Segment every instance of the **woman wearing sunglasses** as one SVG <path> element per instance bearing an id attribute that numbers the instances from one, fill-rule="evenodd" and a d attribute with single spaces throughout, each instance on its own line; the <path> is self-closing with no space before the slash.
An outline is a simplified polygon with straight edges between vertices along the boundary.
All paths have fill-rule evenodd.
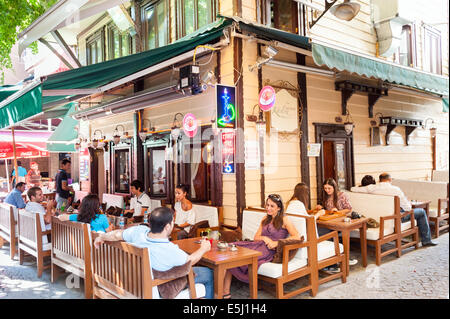
<path id="1" fill-rule="evenodd" d="M 299 239 L 299 235 L 298 232 L 290 220 L 284 214 L 284 208 L 282 198 L 276 194 L 270 194 L 266 201 L 266 216 L 262 221 L 256 233 L 253 241 L 243 241 L 234 243 L 238 246 L 244 247 L 262 252 L 262 255 L 258 257 L 258 269 L 261 264 L 272 261 L 273 258 L 276 252 L 276 248 L 279 240 L 288 238 L 291 239 Z M 238 280 L 249 283 L 248 265 L 234 268 L 228 270 L 225 275 L 223 297 L 225 299 L 231 298 L 230 289 L 232 278 L 234 275 Z"/>

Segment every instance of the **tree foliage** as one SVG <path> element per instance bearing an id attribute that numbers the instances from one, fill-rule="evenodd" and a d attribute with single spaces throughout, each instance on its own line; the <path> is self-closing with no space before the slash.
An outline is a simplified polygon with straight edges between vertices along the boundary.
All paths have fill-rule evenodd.
<path id="1" fill-rule="evenodd" d="M 18 39 L 18 34 L 24 30 L 35 20 L 53 5 L 58 0 L 0 0 L 0 10 L 1 14 L 0 25 L 0 69 L 12 68 L 12 65 L 10 55 L 16 53 L 10 51 Z M 33 51 L 37 51 L 37 46 L 35 42 L 32 46 Z"/>

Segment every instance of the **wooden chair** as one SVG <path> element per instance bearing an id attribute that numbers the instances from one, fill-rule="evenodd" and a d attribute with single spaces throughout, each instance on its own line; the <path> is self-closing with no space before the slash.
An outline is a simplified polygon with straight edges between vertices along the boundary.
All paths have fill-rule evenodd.
<path id="1" fill-rule="evenodd" d="M 90 225 L 86 223 L 82 223 L 69 221 L 62 222 L 58 218 L 54 217 L 52 219 L 51 239 L 51 283 L 55 282 L 60 273 L 65 270 L 74 274 L 84 279 L 85 289 L 85 298 L 89 299 L 93 299 L 92 282 L 91 244 L 90 233 Z"/>
<path id="2" fill-rule="evenodd" d="M 400 213 L 400 200 L 398 196 L 394 196 L 376 195 L 364 193 L 346 192 L 354 211 L 362 214 L 366 217 L 375 219 L 379 224 L 379 228 L 368 228 L 366 232 L 367 244 L 375 246 L 375 257 L 377 266 L 381 266 L 381 258 L 396 252 L 397 257 L 401 257 L 403 249 L 413 246 L 417 249 L 419 241 L 418 227 L 416 225 L 413 211 Z M 383 244 L 393 243 L 394 247 L 388 250 L 382 251 Z M 354 238 L 359 238 L 359 231 L 351 231 L 350 236 Z M 410 221 L 402 223 L 400 219 L 408 215 L 411 216 Z M 403 244 L 402 239 L 412 236 L 413 240 Z"/>
<path id="3" fill-rule="evenodd" d="M 151 269 L 148 248 L 139 248 L 125 242 L 108 242 L 101 244 L 99 248 L 92 247 L 93 293 L 94 299 L 159 299 L 159 295 L 157 286 L 175 279 L 161 280 L 157 280 L 153 279 Z M 195 284 L 192 268 L 188 276 L 189 288 L 182 291 L 176 298 L 189 298 L 194 299 L 204 294 L 204 286 L 201 284 Z M 93 241 L 98 235 L 91 232 Z"/>
<path id="4" fill-rule="evenodd" d="M 449 198 L 447 195 L 447 198 L 443 198 L 438 200 L 438 205 L 437 216 L 429 216 L 429 220 L 433 222 L 434 223 L 434 227 L 435 237 L 439 237 L 440 232 L 444 230 L 449 228 L 450 219 L 449 218 Z M 440 222 L 444 220 L 447 220 L 447 224 L 440 226 Z"/>
<path id="5" fill-rule="evenodd" d="M 56 196 L 56 195 L 55 191 L 54 193 L 48 193 L 43 195 L 44 197 L 44 201 L 55 200 Z"/>
<path id="6" fill-rule="evenodd" d="M 41 224 L 43 221 L 43 217 L 36 213 L 25 211 L 24 209 L 20 209 L 18 215 L 18 230 L 19 234 L 18 238 L 19 256 L 19 262 L 22 266 L 25 253 L 27 253 L 37 258 L 37 274 L 39 278 L 41 277 L 44 269 L 50 268 L 50 265 L 44 267 L 44 258 L 51 255 L 51 243 L 48 243 L 47 238 L 47 234 L 51 234 L 51 230 L 42 231 Z"/>
<path id="7" fill-rule="evenodd" d="M 305 240 L 303 243 L 299 244 L 286 245 L 283 249 L 283 264 L 277 264 L 271 262 L 262 264 L 258 269 L 258 278 L 276 285 L 276 297 L 280 299 L 289 298 L 309 290 L 312 296 L 316 296 L 320 284 L 339 278 L 344 284 L 346 281 L 345 255 L 343 253 L 343 248 L 338 239 L 338 233 L 334 231 L 321 237 L 317 237 L 316 228 L 314 217 L 295 214 L 287 214 L 298 231 L 300 236 L 304 236 Z M 266 214 L 263 209 L 256 208 L 248 208 L 243 211 L 242 235 L 243 239 L 253 239 L 256 232 L 262 220 Z M 297 279 L 309 275 L 309 284 L 306 286 L 287 293 L 284 292 L 284 284 Z M 340 272 L 320 279 L 318 274 L 319 270 L 325 267 L 336 263 L 340 264 Z M 288 250 L 299 248 L 294 258 L 288 262 Z M 327 241 L 333 237 L 333 242 Z"/>
<path id="8" fill-rule="evenodd" d="M 0 203 L 0 249 L 6 241 L 10 243 L 10 258 L 13 259 L 17 251 L 17 243 L 16 245 L 17 237 L 17 224 L 16 219 L 14 216 L 14 206 L 6 203 Z"/>

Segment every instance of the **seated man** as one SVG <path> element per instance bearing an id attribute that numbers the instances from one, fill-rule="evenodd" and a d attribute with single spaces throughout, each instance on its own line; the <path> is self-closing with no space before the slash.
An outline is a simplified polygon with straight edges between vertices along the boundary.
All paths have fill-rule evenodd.
<path id="1" fill-rule="evenodd" d="M 26 183 L 22 182 L 18 182 L 16 186 L 7 196 L 4 201 L 6 203 L 14 206 L 19 209 L 23 209 L 26 205 L 22 196 L 22 194 L 25 190 Z"/>
<path id="2" fill-rule="evenodd" d="M 130 191 L 134 195 L 130 202 L 130 209 L 124 211 L 124 214 L 129 212 L 133 213 L 133 216 L 143 216 L 148 209 L 151 208 L 151 201 L 149 196 L 145 192 L 144 186 L 142 182 L 138 180 L 134 180 L 131 184 Z"/>
<path id="3" fill-rule="evenodd" d="M 374 180 L 373 176 L 370 175 L 366 175 L 362 178 L 360 187 L 368 186 L 369 185 L 373 185 L 371 184 L 375 185 L 376 183 L 375 178 Z"/>
<path id="4" fill-rule="evenodd" d="M 27 194 L 29 198 L 29 201 L 26 206 L 25 209 L 30 212 L 41 214 L 43 218 L 45 225 L 41 225 L 43 231 L 51 229 L 51 219 L 55 212 L 54 210 L 55 204 L 55 200 L 48 200 L 46 209 L 42 206 L 41 202 L 43 201 L 44 197 L 42 190 L 38 187 L 33 187 L 28 190 Z"/>
<path id="5" fill-rule="evenodd" d="M 365 187 L 352 187 L 350 191 L 354 192 L 367 193 L 379 195 L 398 196 L 400 200 L 400 208 L 402 212 L 406 212 L 411 210 L 412 208 L 411 204 L 399 187 L 392 185 L 392 180 L 391 176 L 387 173 L 382 173 L 379 177 L 379 184 L 371 184 Z M 414 208 L 414 216 L 418 226 L 420 235 L 421 236 L 422 246 L 434 246 L 438 244 L 431 240 L 431 236 L 430 229 L 426 212 L 423 208 Z M 402 222 L 406 222 L 410 220 L 410 214 L 402 218 Z"/>
<path id="6" fill-rule="evenodd" d="M 144 225 L 135 226 L 124 230 L 116 230 L 109 233 L 101 233 L 95 240 L 94 244 L 96 248 L 105 241 L 117 241 L 124 240 L 138 247 L 148 247 L 149 251 L 152 269 L 160 271 L 166 271 L 176 266 L 183 265 L 190 261 L 192 265 L 196 264 L 201 258 L 203 254 L 210 250 L 211 246 L 208 240 L 203 240 L 200 245 L 199 249 L 190 255 L 187 254 L 175 244 L 170 242 L 169 238 L 174 226 L 173 210 L 166 207 L 158 207 L 151 212 L 149 220 L 151 229 Z M 214 280 L 213 271 L 206 267 L 192 267 L 195 274 L 195 282 L 204 284 L 206 289 L 206 298 L 210 299 L 214 298 Z"/>

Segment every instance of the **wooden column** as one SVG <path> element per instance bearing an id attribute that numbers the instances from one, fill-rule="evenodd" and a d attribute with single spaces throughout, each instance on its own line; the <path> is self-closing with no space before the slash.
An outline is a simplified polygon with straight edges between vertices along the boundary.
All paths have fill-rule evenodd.
<path id="1" fill-rule="evenodd" d="M 245 192 L 245 163 L 244 165 L 245 139 L 244 134 L 236 134 L 236 152 L 235 157 L 236 172 L 235 176 L 236 180 L 236 196 L 237 218 L 238 226 L 242 226 L 242 210 L 246 207 Z M 244 113 L 243 82 L 243 78 L 241 72 L 243 72 L 242 66 L 243 62 L 243 44 L 241 38 L 234 38 L 234 80 L 236 84 L 236 93 L 237 115 L 236 121 L 237 125 L 237 129 L 243 132 L 244 126 Z"/>
<path id="2" fill-rule="evenodd" d="M 300 89 L 299 96 L 299 124 L 302 134 L 300 138 L 300 150 L 301 172 L 301 179 L 308 187 L 310 190 L 310 174 L 309 159 L 307 155 L 307 146 L 309 138 L 308 129 L 308 118 L 307 95 L 306 74 L 298 71 L 297 76 L 298 85 Z M 305 55 L 297 53 L 297 64 L 301 65 L 305 65 Z M 307 208 L 311 208 L 311 199 L 310 195 L 308 199 L 309 203 Z"/>
<path id="3" fill-rule="evenodd" d="M 265 174 L 264 169 L 265 153 L 264 136 L 260 134 L 258 130 L 257 131 L 257 135 L 259 140 L 260 160 L 260 200 L 261 204 L 260 205 L 261 207 L 265 207 Z M 262 81 L 262 68 L 258 68 L 258 92 L 260 92 L 263 86 Z M 257 44 L 257 56 L 261 56 L 261 44 Z M 259 108 L 259 112 L 263 112 L 260 110 Z"/>

